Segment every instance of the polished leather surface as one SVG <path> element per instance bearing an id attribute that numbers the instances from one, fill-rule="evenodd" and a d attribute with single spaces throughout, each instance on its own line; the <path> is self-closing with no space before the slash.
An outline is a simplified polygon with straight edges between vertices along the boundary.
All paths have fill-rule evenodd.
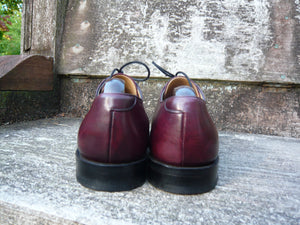
<path id="1" fill-rule="evenodd" d="M 187 167 L 192 166 L 202 166 L 208 164 L 216 159 L 218 155 L 218 134 L 215 126 L 207 111 L 206 103 L 201 97 L 183 96 L 173 96 L 163 99 L 165 87 L 161 93 L 161 97 L 155 113 L 153 117 L 151 132 L 151 156 L 157 160 L 170 165 Z"/>
<path id="2" fill-rule="evenodd" d="M 118 93 L 100 93 L 95 99 L 90 110 L 83 120 L 78 133 L 78 148 L 82 156 L 90 160 L 103 163 L 126 163 L 138 160 L 145 156 L 148 144 L 149 130 L 149 122 L 143 106 L 142 99 L 134 95 Z"/>

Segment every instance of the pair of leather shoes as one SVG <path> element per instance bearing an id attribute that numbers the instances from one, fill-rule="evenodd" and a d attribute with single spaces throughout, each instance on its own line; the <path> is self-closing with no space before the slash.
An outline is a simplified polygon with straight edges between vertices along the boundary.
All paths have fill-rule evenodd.
<path id="1" fill-rule="evenodd" d="M 197 194 L 207 192 L 213 189 L 217 184 L 218 154 L 218 134 L 215 126 L 208 113 L 204 95 L 198 85 L 189 79 L 185 73 L 179 71 L 174 75 L 153 63 L 160 71 L 171 78 L 163 88 L 160 97 L 159 102 L 153 117 L 150 135 L 149 134 L 149 121 L 143 106 L 142 93 L 135 80 L 147 80 L 150 76 L 150 70 L 143 62 L 134 61 L 126 64 L 119 69 L 114 69 L 111 75 L 101 82 L 96 92 L 96 96 L 90 110 L 82 121 L 78 134 L 78 148 L 76 152 L 76 173 L 77 181 L 84 186 L 95 190 L 112 192 L 130 190 L 143 185 L 147 178 L 153 186 L 168 192 L 180 194 Z M 148 74 L 145 79 L 134 79 L 124 74 L 123 69 L 134 62 L 146 67 Z"/>

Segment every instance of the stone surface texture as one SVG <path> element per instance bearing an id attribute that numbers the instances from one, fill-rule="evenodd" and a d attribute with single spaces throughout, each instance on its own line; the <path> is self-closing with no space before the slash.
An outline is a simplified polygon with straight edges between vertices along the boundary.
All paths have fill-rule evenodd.
<path id="1" fill-rule="evenodd" d="M 75 181 L 75 155 L 77 132 L 82 119 L 62 118 L 55 118 L 0 126 L 0 224 L 7 224 L 132 224 L 300 224 L 300 156 L 299 152 L 300 139 L 276 137 L 269 136 L 220 132 L 220 150 L 219 179 L 218 184 L 214 190 L 208 193 L 200 195 L 185 196 L 171 194 L 155 189 L 147 183 L 141 187 L 132 191 L 116 193 L 96 192 L 85 188 Z"/>
<path id="2" fill-rule="evenodd" d="M 300 138 L 300 91 L 299 86 L 288 85 L 278 86 L 273 86 L 269 84 L 254 84 L 235 82 L 220 82 L 214 81 L 196 80 L 206 96 L 208 109 L 219 130 L 275 135 Z M 87 113 L 95 96 L 95 91 L 102 79 L 89 79 L 85 77 L 70 77 L 61 79 L 61 111 L 70 115 L 82 117 Z M 161 90 L 166 83 L 168 79 L 151 79 L 145 82 L 138 82 L 144 95 L 144 106 L 149 117 L 151 119 L 158 101 Z"/>
<path id="3" fill-rule="evenodd" d="M 235 0 L 171 1 L 137 1 L 133 0 L 123 1 L 94 0 L 62 1 L 25 0 L 23 13 L 22 49 L 24 54 L 39 54 L 55 57 L 55 74 L 61 74 L 61 111 L 83 116 L 87 111 L 93 98 L 92 94 L 99 81 L 84 79 L 95 76 L 99 79 L 110 73 L 112 69 L 132 60 L 142 60 L 150 66 L 152 59 L 173 73 L 180 70 L 185 72 L 191 77 L 199 81 L 207 96 L 210 110 L 220 130 L 228 130 L 299 137 L 300 112 L 299 108 L 300 58 L 300 0 L 259 0 L 245 1 Z M 29 105 L 36 105 L 30 98 L 25 98 L 26 105 L 18 104 L 15 110 L 8 105 L 0 106 L 0 116 L 5 115 L 4 122 L 16 121 L 20 118 L 41 117 L 32 110 L 21 110 Z M 147 112 L 151 118 L 157 99 L 151 97 L 159 95 L 163 81 L 140 85 L 144 88 Z M 133 66 L 125 71 L 132 71 L 131 75 L 141 76 L 146 72 L 140 67 Z M 55 89 L 50 102 L 58 100 L 59 79 L 55 76 Z M 160 78 L 164 75 L 151 66 L 152 77 Z M 65 75 L 78 75 L 70 81 Z M 22 95 L 16 101 L 23 103 Z M 42 110 L 40 103 L 37 111 Z M 47 117 L 54 114 L 44 113 Z M 6 99 L 0 99 L 2 105 Z M 7 115 L 8 110 L 12 110 L 11 114 Z M 48 100 L 42 97 L 41 102 Z M 8 93 L 0 93 L 2 97 Z"/>
<path id="4" fill-rule="evenodd" d="M 65 13 L 68 0 L 24 0 L 23 9 L 22 31 L 21 46 L 21 53 L 24 54 L 41 54 L 41 55 L 54 57 L 56 61 L 57 54 L 60 50 L 61 41 L 64 25 Z"/>
<path id="5" fill-rule="evenodd" d="M 59 99 L 58 94 L 52 91 L 45 91 L 41 92 L 37 91 L 0 91 L 0 124 L 12 123 L 14 122 L 28 120 L 33 120 L 55 116 L 59 113 Z"/>
<path id="6" fill-rule="evenodd" d="M 246 1 L 234 0 L 174 1 L 170 0 L 164 1 L 138 1 L 82 0 L 80 1 L 69 1 L 67 9 L 60 60 L 58 60 L 58 73 L 65 74 L 104 75 L 110 69 L 132 60 L 156 61 L 172 71 L 184 71 L 193 78 L 204 79 L 246 81 L 258 81 L 289 82 L 300 83 L 300 60 L 300 28 L 299 23 L 300 19 L 299 0 L 258 0 Z M 136 75 L 140 75 L 141 69 L 136 68 Z M 162 74 L 157 73 L 153 75 L 161 78 Z"/>

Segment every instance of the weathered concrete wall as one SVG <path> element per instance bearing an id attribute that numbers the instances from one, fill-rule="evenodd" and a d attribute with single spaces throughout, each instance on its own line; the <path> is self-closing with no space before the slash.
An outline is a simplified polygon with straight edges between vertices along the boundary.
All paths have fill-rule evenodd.
<path id="1" fill-rule="evenodd" d="M 23 54 L 25 53 L 32 54 L 40 54 L 50 56 L 54 56 L 55 42 L 54 40 L 56 27 L 55 19 L 56 11 L 56 1 L 48 0 L 45 1 L 39 0 L 34 1 L 30 0 L 25 0 L 23 8 L 22 41 L 21 49 Z"/>
<path id="2" fill-rule="evenodd" d="M 103 75 L 109 74 L 113 69 L 131 60 L 142 60 L 150 65 L 152 60 L 174 73 L 179 70 L 185 72 L 192 78 L 197 79 L 208 97 L 208 107 L 219 129 L 299 137 L 300 111 L 299 107 L 300 61 L 300 0 L 256 0 L 246 1 L 236 0 L 146 1 L 130 0 L 126 1 L 96 0 L 59 1 L 25 0 L 32 9 L 31 17 L 27 18 L 23 33 L 24 41 L 24 53 L 53 56 L 55 60 L 55 72 L 62 75 L 61 94 L 61 111 L 83 117 L 89 108 L 96 88 Z M 157 79 L 141 84 L 145 97 L 145 103 L 148 115 L 151 116 L 155 106 L 157 97 L 165 80 Z M 164 76 L 151 65 L 152 77 L 159 78 Z M 132 68 L 131 74 L 140 75 L 145 73 L 138 68 Z M 65 76 L 72 75 L 72 79 Z M 89 78 L 96 75 L 95 79 Z"/>
<path id="3" fill-rule="evenodd" d="M 300 138 L 300 86 L 291 85 L 273 86 L 254 83 L 253 84 L 236 82 L 196 81 L 205 93 L 207 100 L 208 109 L 219 130 L 226 130 L 233 131 L 296 137 Z M 62 79 L 61 98 L 61 111 L 70 115 L 83 117 L 88 111 L 95 96 L 95 90 L 102 79 L 90 79 L 83 77 L 70 77 Z M 162 79 L 152 79 L 146 82 L 140 82 L 140 86 L 143 92 L 146 111 L 150 119 L 155 109 L 161 89 L 168 80 Z"/>
<path id="4" fill-rule="evenodd" d="M 141 1 L 81 0 L 79 1 L 69 1 L 67 12 L 61 57 L 58 63 L 58 70 L 60 74 L 70 74 L 103 75 L 109 73 L 111 69 L 132 60 L 141 60 L 150 63 L 153 59 L 173 72 L 180 70 L 184 71 L 193 78 L 200 78 L 218 80 L 255 81 L 290 82 L 300 83 L 300 8 L 299 0 L 259 0 L 245 1 L 235 0 L 171 1 Z M 156 71 L 152 76 L 164 76 Z"/>
<path id="5" fill-rule="evenodd" d="M 10 123 L 20 121 L 29 120 L 33 120 L 50 117 L 56 115 L 59 111 L 59 103 L 57 94 L 52 91 L 0 91 L 0 124 Z"/>
<path id="6" fill-rule="evenodd" d="M 66 12 L 67 0 L 24 0 L 23 9 L 22 31 L 22 35 L 21 50 L 22 54 L 39 54 L 47 56 L 56 57 L 57 51 L 60 51 L 60 46 L 64 24 L 65 14 Z"/>

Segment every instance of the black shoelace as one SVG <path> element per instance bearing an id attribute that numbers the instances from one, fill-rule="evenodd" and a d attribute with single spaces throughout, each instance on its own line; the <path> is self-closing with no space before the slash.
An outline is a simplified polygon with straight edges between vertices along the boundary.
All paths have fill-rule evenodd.
<path id="1" fill-rule="evenodd" d="M 188 81 L 190 87 L 193 87 L 190 79 L 188 76 L 188 75 L 181 71 L 178 71 L 175 75 L 164 69 L 161 66 L 157 65 L 154 61 L 152 62 L 154 66 L 155 66 L 163 73 L 167 76 L 172 78 L 178 76 L 178 74 L 181 74 L 185 76 Z"/>
<path id="2" fill-rule="evenodd" d="M 129 62 L 123 65 L 120 69 L 116 68 L 113 70 L 109 78 L 113 78 L 111 77 L 117 73 L 123 73 L 124 75 L 123 69 L 127 66 L 131 64 L 139 64 L 145 67 L 146 68 L 148 73 L 146 78 L 131 78 L 134 79 L 136 81 L 145 81 L 149 79 L 150 77 L 150 70 L 148 66 L 144 63 L 139 61 L 133 61 Z"/>

